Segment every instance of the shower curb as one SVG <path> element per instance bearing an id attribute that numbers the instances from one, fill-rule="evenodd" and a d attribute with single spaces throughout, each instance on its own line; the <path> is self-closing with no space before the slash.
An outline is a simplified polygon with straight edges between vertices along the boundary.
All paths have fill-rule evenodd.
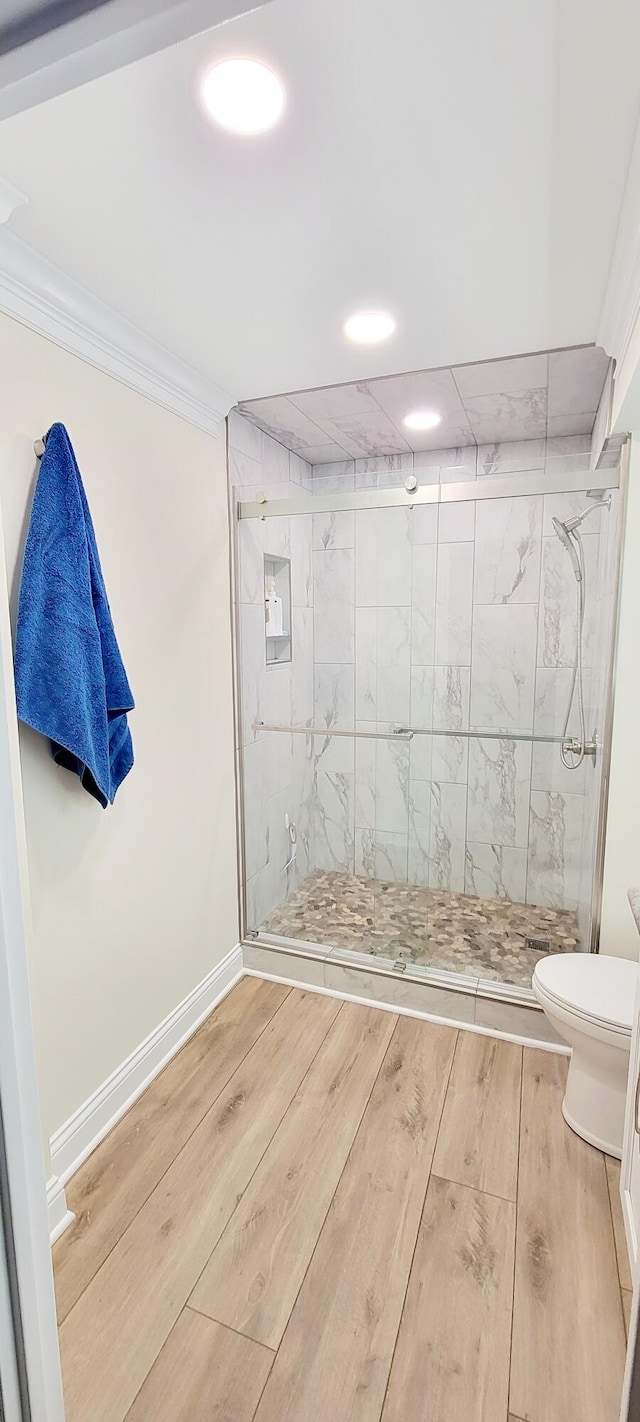
<path id="1" fill-rule="evenodd" d="M 245 973 L 362 1004 L 515 1042 L 519 1044 L 569 1055 L 571 1051 L 553 1030 L 538 1005 L 509 1000 L 504 995 L 491 997 L 486 984 L 471 986 L 467 989 L 404 978 L 379 968 L 374 971 L 331 953 L 297 952 L 271 944 L 262 944 L 251 941 L 242 944 Z"/>

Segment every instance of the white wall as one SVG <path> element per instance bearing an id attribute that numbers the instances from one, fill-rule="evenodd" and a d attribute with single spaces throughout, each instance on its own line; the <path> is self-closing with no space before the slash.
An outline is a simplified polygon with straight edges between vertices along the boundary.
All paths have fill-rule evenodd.
<path id="1" fill-rule="evenodd" d="M 640 633 L 640 436 L 633 436 L 631 444 L 627 512 L 624 542 L 617 653 L 614 686 L 615 695 L 604 873 L 600 947 L 602 952 L 637 959 L 640 942 L 627 900 L 628 887 L 640 884 Z"/>
<path id="2" fill-rule="evenodd" d="M 15 611 L 23 540 L 36 471 L 33 442 L 55 419 L 66 423 L 78 457 L 92 513 L 116 630 L 137 705 L 130 719 L 137 762 L 112 807 L 104 812 L 73 776 L 53 765 L 46 740 L 21 726 L 21 748 L 33 921 L 31 976 L 44 1133 L 47 1139 L 238 941 L 227 513 L 224 439 L 213 439 L 4 316 L 0 320 L 0 493 L 12 607 Z"/>

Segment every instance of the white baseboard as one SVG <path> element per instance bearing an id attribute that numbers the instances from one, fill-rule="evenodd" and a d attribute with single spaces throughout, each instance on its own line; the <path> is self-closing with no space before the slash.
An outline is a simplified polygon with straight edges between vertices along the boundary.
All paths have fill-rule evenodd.
<path id="1" fill-rule="evenodd" d="M 47 1183 L 47 1200 L 50 1238 L 52 1246 L 76 1217 L 68 1208 L 64 1186 L 57 1176 L 53 1176 Z"/>
<path id="2" fill-rule="evenodd" d="M 243 973 L 242 949 L 237 944 L 187 997 L 112 1074 L 51 1138 L 52 1186 L 58 1187 L 64 1201 L 64 1210 L 70 1217 L 62 1220 L 62 1205 L 58 1202 L 55 1227 L 59 1235 L 73 1217 L 67 1209 L 63 1186 L 93 1150 L 235 984 Z M 49 1221 L 52 1217 L 53 1196 Z"/>

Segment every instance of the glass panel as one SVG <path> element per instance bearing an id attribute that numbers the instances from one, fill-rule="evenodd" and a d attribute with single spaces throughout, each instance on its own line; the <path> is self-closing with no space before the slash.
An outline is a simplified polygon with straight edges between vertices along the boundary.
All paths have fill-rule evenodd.
<path id="1" fill-rule="evenodd" d="M 565 494 L 529 494 L 409 507 L 348 510 L 240 521 L 239 605 L 248 928 L 314 944 L 526 987 L 542 953 L 590 946 L 596 828 L 601 792 L 602 760 L 561 753 L 562 737 L 582 738 L 578 675 L 574 678 L 580 621 L 584 726 L 587 740 L 603 733 L 615 599 L 617 496 L 575 524 L 597 501 L 585 491 Z M 290 560 L 292 661 L 268 666 L 265 657 L 264 559 Z M 354 473 L 313 476 L 320 493 L 354 486 Z M 558 524 L 567 525 L 581 576 Z"/>
<path id="2" fill-rule="evenodd" d="M 374 952 L 374 881 L 367 864 L 359 861 L 361 838 L 355 828 L 356 754 L 361 744 L 352 736 L 338 737 L 272 731 L 260 733 L 244 752 L 244 783 L 247 920 L 249 930 L 326 947 Z M 375 750 L 374 741 L 364 743 Z"/>

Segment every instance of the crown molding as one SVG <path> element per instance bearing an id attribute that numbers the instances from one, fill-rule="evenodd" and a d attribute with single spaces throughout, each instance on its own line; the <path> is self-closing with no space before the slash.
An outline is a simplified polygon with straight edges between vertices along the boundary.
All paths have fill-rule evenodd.
<path id="1" fill-rule="evenodd" d="M 220 435 L 226 415 L 236 400 L 172 353 L 11 232 L 0 225 L 0 310 L 132 389 L 214 436 Z M 0 190 L 0 214 L 6 209 L 11 197 L 10 186 L 3 181 Z M 13 189 L 15 207 L 23 196 Z"/>

